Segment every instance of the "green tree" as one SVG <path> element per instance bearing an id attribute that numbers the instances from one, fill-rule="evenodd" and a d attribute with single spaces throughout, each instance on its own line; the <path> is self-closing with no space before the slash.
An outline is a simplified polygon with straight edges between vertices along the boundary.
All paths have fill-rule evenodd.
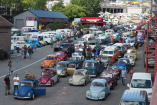
<path id="1" fill-rule="evenodd" d="M 97 16 L 96 12 L 97 14 L 101 9 L 100 4 L 100 0 L 71 0 L 71 4 L 76 5 L 83 7 L 87 10 L 88 13 L 86 14 L 89 16 Z"/>
<path id="2" fill-rule="evenodd" d="M 62 2 L 58 2 L 60 3 L 57 3 L 54 5 L 53 6 L 51 9 L 53 11 L 58 11 L 62 12 L 65 7 Z"/>
<path id="3" fill-rule="evenodd" d="M 64 24 L 65 23 L 59 22 L 56 22 L 48 24 L 46 28 L 48 28 L 52 30 L 57 30 L 55 29 L 63 28 Z"/>

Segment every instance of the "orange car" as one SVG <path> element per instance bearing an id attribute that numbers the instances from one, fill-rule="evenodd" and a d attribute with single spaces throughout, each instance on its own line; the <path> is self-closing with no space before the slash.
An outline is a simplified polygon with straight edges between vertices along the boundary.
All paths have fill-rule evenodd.
<path id="1" fill-rule="evenodd" d="M 58 62 L 58 58 L 57 55 L 49 55 L 45 58 L 44 62 L 41 63 L 41 68 L 46 68 L 55 67 L 57 62 Z"/>

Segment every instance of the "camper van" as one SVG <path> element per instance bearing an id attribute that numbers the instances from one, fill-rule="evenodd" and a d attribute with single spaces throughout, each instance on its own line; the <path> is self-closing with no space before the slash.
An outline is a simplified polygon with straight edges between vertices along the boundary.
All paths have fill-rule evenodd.
<path id="1" fill-rule="evenodd" d="M 25 41 L 25 43 L 28 39 L 28 37 L 26 36 L 11 36 L 11 40 L 20 41 Z"/>

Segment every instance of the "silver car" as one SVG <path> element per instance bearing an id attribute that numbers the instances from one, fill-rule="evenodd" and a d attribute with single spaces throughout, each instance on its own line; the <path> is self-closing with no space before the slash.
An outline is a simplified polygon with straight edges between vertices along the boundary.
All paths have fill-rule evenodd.
<path id="1" fill-rule="evenodd" d="M 89 75 L 87 70 L 83 69 L 78 69 L 76 70 L 75 70 L 73 75 L 72 78 L 69 79 L 69 84 L 72 85 L 85 85 L 90 82 L 91 77 Z"/>

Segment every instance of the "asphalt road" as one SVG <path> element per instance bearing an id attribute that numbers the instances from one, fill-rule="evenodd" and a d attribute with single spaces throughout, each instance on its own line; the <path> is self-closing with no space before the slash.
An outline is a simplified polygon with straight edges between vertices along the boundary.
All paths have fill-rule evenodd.
<path id="1" fill-rule="evenodd" d="M 0 90 L 0 105 L 119 105 L 120 100 L 123 93 L 126 88 L 127 90 L 127 86 L 122 86 L 121 80 L 118 80 L 118 85 L 111 91 L 111 95 L 110 95 L 105 99 L 107 100 L 100 101 L 86 100 L 85 94 L 88 89 L 89 89 L 90 85 L 90 83 L 89 83 L 85 86 L 69 86 L 68 81 L 71 76 L 65 77 L 60 79 L 60 82 L 56 84 L 52 87 L 47 87 L 46 90 L 46 96 L 43 96 L 37 97 L 33 100 L 24 100 L 14 99 L 13 95 L 11 95 L 5 96 L 4 79 L 4 77 L 7 73 L 8 72 L 7 67 L 7 61 L 1 61 L 0 64 Z M 13 79 L 15 73 L 17 73 L 21 80 L 22 79 L 23 79 L 25 75 L 26 70 L 27 71 L 31 74 L 34 74 L 38 79 L 40 76 L 40 74 L 42 70 L 40 67 L 40 65 L 41 63 L 48 54 L 52 54 L 53 52 L 49 45 L 37 49 L 37 51 L 33 53 L 32 59 L 21 60 L 21 58 L 18 53 L 17 55 L 16 53 L 12 55 L 12 61 L 13 65 L 12 70 L 13 68 L 14 72 L 10 77 L 11 81 L 11 92 L 13 92 L 13 83 L 12 79 Z M 143 65 L 142 54 L 142 48 L 141 46 L 138 50 L 138 58 L 137 60 L 134 68 L 135 72 L 145 72 L 145 70 Z M 126 83 L 128 83 L 129 76 L 128 74 Z"/>

